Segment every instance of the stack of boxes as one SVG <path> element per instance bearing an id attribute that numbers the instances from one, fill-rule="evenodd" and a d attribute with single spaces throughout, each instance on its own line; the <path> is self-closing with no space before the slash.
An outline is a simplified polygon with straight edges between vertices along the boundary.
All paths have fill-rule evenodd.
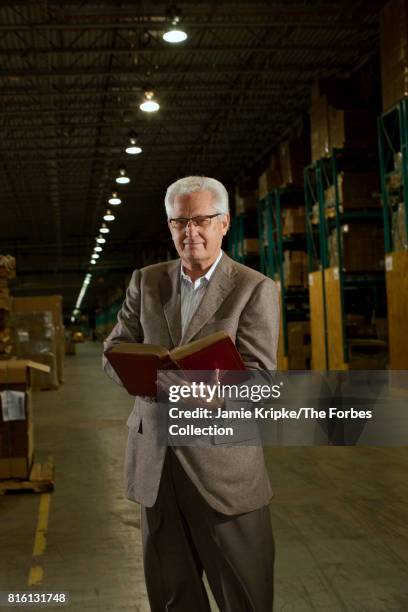
<path id="1" fill-rule="evenodd" d="M 376 112 L 359 107 L 364 103 L 357 98 L 355 84 L 351 81 L 330 78 L 316 81 L 312 88 L 312 93 L 310 113 L 311 145 L 312 162 L 330 154 L 332 148 L 364 148 L 376 146 Z"/>
<path id="2" fill-rule="evenodd" d="M 19 297 L 12 298 L 12 306 L 13 314 L 20 317 L 17 323 L 23 325 L 28 333 L 33 334 L 31 345 L 32 353 L 25 355 L 36 361 L 41 361 L 41 354 L 51 366 L 55 374 L 50 375 L 48 382 L 58 386 L 64 379 L 65 335 L 63 323 L 62 304 L 62 296 L 55 295 L 53 296 Z M 43 340 L 39 343 L 40 335 L 44 333 Z M 19 342 L 20 351 L 24 350 Z M 42 383 L 46 383 L 43 378 Z"/>
<path id="3" fill-rule="evenodd" d="M 343 257 L 343 269 L 347 272 L 374 272 L 384 270 L 384 235 L 383 226 L 379 223 L 368 223 L 356 221 L 345 225 L 341 226 L 341 245 Z M 332 230 L 328 242 L 330 267 L 339 267 L 339 249 L 336 230 Z"/>
<path id="4" fill-rule="evenodd" d="M 396 104 L 403 98 L 408 95 L 408 4 L 407 0 L 390 0 L 382 9 L 380 13 L 380 44 L 381 66 L 382 94 L 383 109 L 387 110 Z"/>
<path id="5" fill-rule="evenodd" d="M 13 351 L 13 348 L 10 329 L 8 323 L 8 317 L 11 306 L 10 294 L 8 284 L 9 280 L 15 277 L 16 271 L 16 265 L 15 258 L 9 255 L 0 255 L 0 360 L 9 359 Z"/>
<path id="6" fill-rule="evenodd" d="M 288 337 L 288 368 L 291 370 L 308 370 L 311 366 L 311 349 L 310 326 L 310 321 L 294 321 L 288 323 L 287 327 Z"/>
<path id="7" fill-rule="evenodd" d="M 29 359 L 49 366 L 50 370 L 47 374 L 41 371 L 33 371 L 31 379 L 31 388 L 34 390 L 43 390 L 56 389 L 59 385 L 57 361 L 57 350 L 55 333 L 55 329 L 50 311 L 41 312 L 13 313 L 10 317 L 10 326 L 12 330 L 13 337 L 14 353 L 19 359 Z"/>
<path id="8" fill-rule="evenodd" d="M 284 253 L 284 272 L 285 286 L 288 287 L 292 286 L 303 287 L 307 287 L 308 278 L 307 267 L 307 256 L 306 252 L 298 250 L 286 250 Z"/>
<path id="9" fill-rule="evenodd" d="M 34 371 L 47 371 L 47 366 L 26 360 L 9 359 L 4 361 L 0 361 L 0 479 L 16 478 L 21 479 L 28 479 L 33 461 L 34 451 L 33 426 L 33 415 L 31 389 L 31 376 Z"/>
<path id="10" fill-rule="evenodd" d="M 255 189 L 237 187 L 235 191 L 235 214 L 238 215 L 250 212 L 256 211 L 257 207 L 258 198 L 258 191 Z"/>
<path id="11" fill-rule="evenodd" d="M 259 198 L 262 199 L 263 198 L 274 189 L 280 187 L 282 183 L 282 179 L 280 161 L 279 155 L 275 153 L 272 154 L 268 165 L 264 172 L 260 175 L 258 182 L 258 188 Z"/>
<path id="12" fill-rule="evenodd" d="M 408 0 L 390 0 L 382 9 L 380 13 L 380 50 L 381 66 L 382 98 L 383 110 L 387 111 L 408 96 Z M 400 251 L 408 248 L 405 213 L 405 209 L 402 201 L 402 151 L 396 151 L 394 157 L 393 172 L 386 178 L 389 195 L 389 202 L 392 208 L 392 228 L 393 250 Z"/>

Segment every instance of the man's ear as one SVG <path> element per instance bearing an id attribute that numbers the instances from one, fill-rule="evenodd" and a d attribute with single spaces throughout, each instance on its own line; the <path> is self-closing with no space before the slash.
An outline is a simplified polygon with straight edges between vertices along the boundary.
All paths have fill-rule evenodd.
<path id="1" fill-rule="evenodd" d="M 222 229 L 223 235 L 224 237 L 227 233 L 230 225 L 230 217 L 229 213 L 228 213 L 224 215 L 222 219 Z"/>

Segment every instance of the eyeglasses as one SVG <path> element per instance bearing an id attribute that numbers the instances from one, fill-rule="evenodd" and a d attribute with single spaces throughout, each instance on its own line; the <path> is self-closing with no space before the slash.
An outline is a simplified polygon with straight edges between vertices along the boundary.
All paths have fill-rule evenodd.
<path id="1" fill-rule="evenodd" d="M 199 227 L 203 228 L 207 227 L 211 224 L 211 220 L 216 217 L 221 215 L 224 213 L 218 213 L 211 215 L 207 215 L 197 216 L 190 218 L 186 218 L 182 217 L 169 219 L 170 224 L 172 228 L 177 229 L 185 229 L 188 225 L 191 222 L 195 227 Z"/>

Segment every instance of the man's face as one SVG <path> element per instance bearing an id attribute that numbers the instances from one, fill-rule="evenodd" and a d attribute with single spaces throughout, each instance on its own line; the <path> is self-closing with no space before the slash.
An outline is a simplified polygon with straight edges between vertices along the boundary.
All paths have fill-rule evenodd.
<path id="1" fill-rule="evenodd" d="M 229 225 L 229 214 L 223 214 L 213 218 L 206 227 L 198 227 L 191 222 L 184 228 L 173 228 L 169 222 L 170 229 L 175 246 L 183 264 L 187 267 L 193 266 L 210 267 L 218 255 L 221 245 L 223 236 L 227 233 Z M 215 214 L 212 192 L 205 190 L 183 195 L 177 195 L 174 200 L 172 218 L 188 218 Z"/>

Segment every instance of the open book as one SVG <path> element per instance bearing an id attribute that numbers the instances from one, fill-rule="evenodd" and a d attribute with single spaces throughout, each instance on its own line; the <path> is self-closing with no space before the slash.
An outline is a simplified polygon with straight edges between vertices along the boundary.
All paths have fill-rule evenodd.
<path id="1" fill-rule="evenodd" d="M 227 333 L 220 331 L 182 346 L 169 350 L 162 346 L 158 345 L 135 343 L 120 343 L 104 353 L 106 357 L 130 395 L 137 395 L 155 397 L 157 392 L 156 383 L 158 370 L 173 369 L 204 371 L 211 371 L 218 369 L 222 371 L 229 370 L 246 370 L 242 359 L 231 338 Z"/>

